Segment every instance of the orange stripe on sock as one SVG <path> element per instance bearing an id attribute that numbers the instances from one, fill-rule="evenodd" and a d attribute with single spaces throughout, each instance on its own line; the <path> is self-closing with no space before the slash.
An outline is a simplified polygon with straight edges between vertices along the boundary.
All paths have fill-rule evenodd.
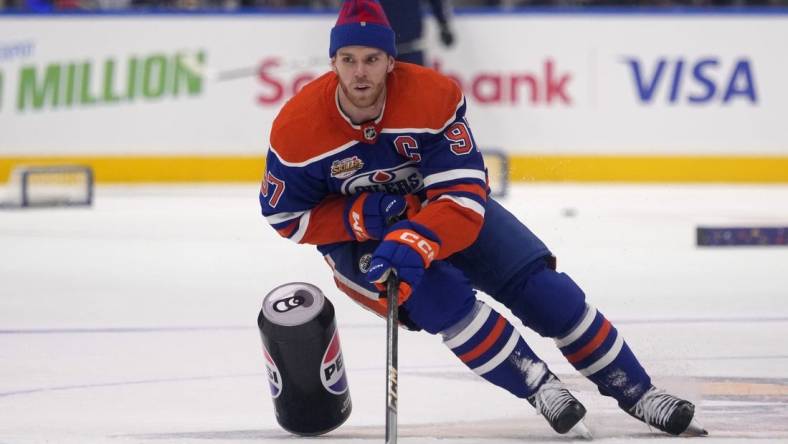
<path id="1" fill-rule="evenodd" d="M 575 364 L 591 355 L 604 341 L 607 337 L 612 327 L 607 319 L 603 319 L 603 323 L 599 331 L 590 342 L 579 350 L 571 354 L 566 356 L 566 358 L 570 363 Z"/>
<path id="2" fill-rule="evenodd" d="M 490 333 L 484 341 L 469 351 L 458 357 L 465 363 L 472 361 L 477 358 L 487 351 L 488 351 L 501 335 L 505 327 L 506 323 L 505 319 L 499 314 L 498 320 Z"/>

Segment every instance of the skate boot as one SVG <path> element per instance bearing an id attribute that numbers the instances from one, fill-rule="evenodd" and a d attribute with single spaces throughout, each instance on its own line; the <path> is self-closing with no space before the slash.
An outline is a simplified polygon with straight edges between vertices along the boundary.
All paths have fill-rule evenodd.
<path id="1" fill-rule="evenodd" d="M 709 433 L 694 420 L 694 406 L 691 402 L 678 398 L 652 386 L 628 412 L 632 416 L 647 424 L 672 435 L 679 435 L 683 433 L 705 436 Z"/>
<path id="2" fill-rule="evenodd" d="M 536 409 L 537 413 L 543 416 L 557 433 L 564 434 L 574 429 L 574 433 L 589 440 L 592 436 L 582 420 L 586 413 L 585 407 L 574 397 L 557 377 L 551 374 L 533 395 L 527 398 L 530 404 Z"/>

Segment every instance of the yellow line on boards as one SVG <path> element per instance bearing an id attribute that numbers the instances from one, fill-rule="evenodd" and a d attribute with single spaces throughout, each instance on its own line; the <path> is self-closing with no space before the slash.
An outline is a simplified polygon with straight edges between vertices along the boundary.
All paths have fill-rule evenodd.
<path id="1" fill-rule="evenodd" d="M 510 177 L 511 181 L 578 182 L 683 183 L 788 183 L 788 157 L 712 156 L 515 156 L 510 159 Z"/>
<path id="2" fill-rule="evenodd" d="M 265 166 L 264 156 L 171 156 L 125 157 L 117 157 L 24 157 L 10 158 L 0 157 L 0 178 L 7 178 L 14 167 L 23 165 L 28 166 L 42 166 L 72 164 L 91 166 L 97 183 L 167 183 L 190 182 L 260 182 Z"/>
<path id="3" fill-rule="evenodd" d="M 510 157 L 510 179 L 515 182 L 601 182 L 648 183 L 788 183 L 788 156 L 576 156 L 527 155 Z M 264 156 L 124 156 L 0 157 L 0 181 L 5 181 L 14 167 L 22 165 L 33 166 L 78 164 L 93 167 L 97 183 L 255 182 L 260 181 L 264 170 Z"/>

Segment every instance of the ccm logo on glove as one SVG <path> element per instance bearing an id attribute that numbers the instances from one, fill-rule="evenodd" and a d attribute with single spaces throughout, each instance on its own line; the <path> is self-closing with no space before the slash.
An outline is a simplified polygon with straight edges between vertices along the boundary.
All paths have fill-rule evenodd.
<path id="1" fill-rule="evenodd" d="M 409 246 L 419 253 L 424 261 L 424 268 L 428 267 L 433 260 L 439 247 L 437 243 L 430 241 L 424 237 L 413 231 L 408 229 L 402 229 L 391 232 L 386 236 L 386 240 L 394 240 Z"/>

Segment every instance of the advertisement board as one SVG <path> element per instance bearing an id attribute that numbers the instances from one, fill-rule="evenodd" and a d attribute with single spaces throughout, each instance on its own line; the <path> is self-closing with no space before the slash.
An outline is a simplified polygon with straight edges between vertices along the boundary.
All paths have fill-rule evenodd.
<path id="1" fill-rule="evenodd" d="M 788 15 L 680 15 L 474 14 L 455 17 L 456 46 L 442 49 L 432 27 L 426 37 L 429 65 L 458 81 L 469 101 L 468 118 L 479 146 L 501 149 L 512 157 L 513 173 L 523 169 L 524 179 L 567 180 L 696 180 L 788 181 L 788 134 L 781 125 L 788 110 L 788 61 L 778 56 L 788 38 Z M 98 165 L 98 181 L 215 180 L 250 180 L 261 172 L 270 126 L 280 107 L 303 85 L 328 69 L 328 35 L 336 17 L 330 14 L 251 14 L 247 15 L 135 15 L 0 16 L 0 169 L 29 157 L 49 161 L 78 160 Z M 651 179 L 656 164 L 667 170 Z"/>

